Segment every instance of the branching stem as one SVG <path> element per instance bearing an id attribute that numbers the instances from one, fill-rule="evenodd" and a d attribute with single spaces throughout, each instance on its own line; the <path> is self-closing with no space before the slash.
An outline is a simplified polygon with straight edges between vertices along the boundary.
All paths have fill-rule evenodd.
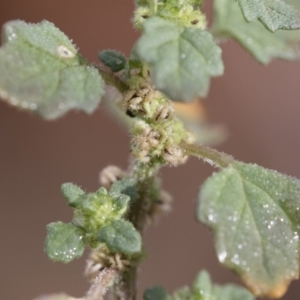
<path id="1" fill-rule="evenodd" d="M 202 145 L 188 144 L 184 142 L 183 142 L 180 144 L 181 148 L 185 150 L 186 155 L 190 155 L 195 156 L 202 159 L 207 162 L 216 167 L 223 168 L 225 168 L 232 163 L 236 161 L 229 155 L 211 148 Z"/>

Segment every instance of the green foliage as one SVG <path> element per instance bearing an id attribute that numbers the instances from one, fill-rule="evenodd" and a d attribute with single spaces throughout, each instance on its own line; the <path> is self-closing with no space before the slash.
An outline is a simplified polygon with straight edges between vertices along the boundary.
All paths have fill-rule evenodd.
<path id="1" fill-rule="evenodd" d="M 210 33 L 206 31 L 194 28 L 183 28 L 169 21 L 154 17 L 144 22 L 144 33 L 135 46 L 135 50 L 139 57 L 151 65 L 152 78 L 157 88 L 167 94 L 171 99 L 185 102 L 190 101 L 199 96 L 204 96 L 208 93 L 210 78 L 212 76 L 217 76 L 223 74 L 223 64 L 221 58 L 221 50 L 215 43 Z"/>
<path id="2" fill-rule="evenodd" d="M 231 37 L 235 39 L 261 63 L 265 64 L 269 63 L 271 59 L 276 58 L 291 60 L 299 58 L 299 52 L 296 44 L 300 42 L 300 35 L 298 31 L 283 31 L 272 33 L 265 29 L 259 22 L 247 23 L 240 12 L 237 2 L 232 0 L 214 0 L 214 6 L 215 16 L 213 30 L 216 35 L 220 37 Z"/>
<path id="3" fill-rule="evenodd" d="M 299 238 L 300 218 L 299 214 L 300 204 L 300 181 L 274 171 L 265 169 L 256 165 L 240 163 L 234 163 L 220 172 L 215 174 L 204 183 L 199 196 L 200 202 L 198 209 L 198 218 L 214 230 L 216 245 L 219 261 L 239 274 L 248 287 L 257 295 L 263 295 L 271 297 L 282 297 L 290 281 L 298 277 L 299 269 Z"/>
<path id="4" fill-rule="evenodd" d="M 145 300 L 168 300 L 169 298 L 168 294 L 162 287 L 158 286 L 147 289 L 144 293 L 143 298 Z"/>
<path id="5" fill-rule="evenodd" d="M 73 206 L 73 202 L 80 196 L 85 194 L 85 193 L 81 188 L 76 185 L 72 183 L 65 183 L 61 185 L 61 190 L 64 196 L 67 200 L 68 201 L 68 205 L 71 207 Z"/>
<path id="6" fill-rule="evenodd" d="M 101 62 L 110 68 L 112 72 L 117 72 L 122 70 L 125 68 L 126 62 L 127 61 L 123 54 L 113 50 L 104 50 L 99 53 L 99 58 Z"/>
<path id="7" fill-rule="evenodd" d="M 131 223 L 125 220 L 119 219 L 121 220 L 116 220 L 112 222 L 108 225 L 101 227 L 98 234 L 98 240 L 106 244 L 109 249 L 110 250 L 115 253 L 122 253 L 126 255 L 132 255 L 140 252 L 141 250 L 142 243 L 140 234 L 138 232 Z"/>
<path id="8" fill-rule="evenodd" d="M 170 198 L 160 187 L 157 175 L 160 168 L 166 164 L 176 165 L 184 163 L 188 155 L 194 155 L 222 170 L 207 180 L 200 191 L 197 212 L 199 220 L 213 229 L 219 261 L 237 273 L 254 295 L 278 298 L 284 294 L 289 283 L 299 275 L 300 181 L 282 174 L 255 165 L 238 162 L 228 155 L 195 143 L 219 139 L 219 132 L 203 126 L 202 118 L 190 118 L 188 114 L 176 114 L 172 101 L 191 102 L 196 98 L 207 96 L 211 77 L 222 75 L 224 70 L 220 48 L 213 38 L 234 38 L 261 63 L 266 64 L 273 58 L 292 59 L 299 58 L 298 44 L 300 40 L 299 31 L 272 31 L 300 28 L 300 16 L 290 4 L 300 7 L 295 0 L 231 0 L 214 0 L 214 23 L 211 32 L 206 30 L 206 17 L 201 10 L 202 0 L 135 0 L 136 8 L 133 19 L 134 27 L 143 31 L 128 60 L 116 50 L 106 50 L 99 52 L 99 58 L 102 63 L 97 66 L 89 63 L 80 55 L 70 39 L 51 23 L 47 21 L 36 24 L 14 21 L 6 23 L 3 29 L 3 45 L 0 49 L 0 97 L 11 104 L 36 113 L 47 119 L 55 119 L 71 109 L 78 109 L 90 113 L 96 108 L 104 92 L 103 76 L 107 84 L 115 86 L 123 96 L 110 104 L 125 118 L 131 117 L 128 127 L 132 136 L 131 145 L 132 164 L 127 172 L 114 167 L 106 168 L 105 179 L 100 181 L 107 188 L 102 187 L 94 193 L 87 193 L 75 184 L 65 182 L 60 189 L 74 213 L 71 223 L 56 222 L 47 225 L 46 252 L 52 260 L 67 263 L 82 255 L 86 246 L 93 248 L 87 266 L 86 273 L 94 283 L 84 299 L 103 299 L 106 290 L 113 285 L 113 292 L 116 299 L 135 299 L 134 290 L 137 266 L 142 257 L 142 231 L 160 214 L 170 210 Z M 198 275 L 193 287 L 185 287 L 170 295 L 160 287 L 145 290 L 144 300 L 254 300 L 254 296 L 244 288 L 233 285 L 212 284 L 209 274 L 205 270 Z M 69 300 L 74 299 L 64 294 L 40 297 L 39 300 Z"/>
<path id="9" fill-rule="evenodd" d="M 47 225 L 47 236 L 45 244 L 47 254 L 51 260 L 68 263 L 74 259 L 81 257 L 85 249 L 85 245 L 83 239 L 83 231 L 79 229 L 70 223 L 66 224 L 61 222 L 55 222 Z"/>
<path id="10" fill-rule="evenodd" d="M 291 6 L 287 4 L 281 0 L 238 0 L 240 6 L 244 15 L 245 19 L 250 22 L 258 20 L 268 29 L 273 32 L 277 30 L 284 29 L 300 29 L 300 16 L 298 12 Z"/>
<path id="11" fill-rule="evenodd" d="M 176 291 L 172 296 L 167 294 L 167 293 L 163 288 L 159 287 L 154 287 L 145 291 L 144 296 L 144 300 L 254 300 L 254 296 L 249 292 L 245 289 L 236 285 L 231 284 L 223 285 L 223 286 L 211 283 L 210 275 L 205 271 L 201 271 L 195 280 L 194 284 L 191 288 L 185 287 L 181 289 Z"/>
<path id="12" fill-rule="evenodd" d="M 126 178 L 125 179 L 116 181 L 117 182 L 113 183 L 110 189 L 110 194 L 122 194 L 126 195 L 130 197 L 130 201 L 131 203 L 137 200 L 138 196 L 136 184 L 136 182 L 134 179 Z"/>
<path id="13" fill-rule="evenodd" d="M 12 21 L 5 24 L 3 31 L 3 45 L 0 49 L 0 97 L 5 99 L 11 104 L 23 109 L 34 112 L 47 119 L 54 119 L 62 115 L 71 109 L 76 109 L 91 113 L 97 106 L 103 94 L 103 82 L 99 74 L 97 69 L 88 64 L 80 55 L 75 47 L 65 34 L 48 21 L 44 21 L 38 24 L 29 24 L 22 21 Z"/>
<path id="14" fill-rule="evenodd" d="M 122 184 L 115 184 L 113 191 L 109 193 L 106 189 L 102 187 L 95 193 L 86 193 L 79 187 L 71 183 L 64 183 L 61 188 L 64 195 L 68 201 L 68 205 L 74 209 L 74 215 L 72 223 L 67 224 L 60 222 L 51 223 L 47 226 L 46 251 L 47 255 L 53 260 L 67 263 L 82 255 L 86 245 L 93 247 L 97 247 L 100 243 L 104 243 L 112 253 L 121 253 L 127 255 L 131 255 L 141 251 L 141 236 L 136 230 L 130 222 L 122 219 L 127 211 L 130 200 L 129 196 L 121 193 L 121 191 L 130 191 L 128 192 L 136 198 L 135 190 L 133 189 L 131 180 L 124 180 Z"/>

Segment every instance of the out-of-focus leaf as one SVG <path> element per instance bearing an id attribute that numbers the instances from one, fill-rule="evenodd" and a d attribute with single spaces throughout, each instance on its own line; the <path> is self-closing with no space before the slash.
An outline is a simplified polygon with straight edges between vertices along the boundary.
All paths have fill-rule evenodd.
<path id="1" fill-rule="evenodd" d="M 235 39 L 261 63 L 266 64 L 270 62 L 273 58 L 277 58 L 289 60 L 293 60 L 299 58 L 299 50 L 297 45 L 300 41 L 300 31 L 283 31 L 272 33 L 265 29 L 259 22 L 247 23 L 240 12 L 237 2 L 233 0 L 214 0 L 214 6 L 215 16 L 213 30 L 216 35 L 220 37 L 231 37 Z"/>
<path id="2" fill-rule="evenodd" d="M 300 29 L 300 17 L 299 13 L 293 6 L 289 5 L 284 1 L 280 0 L 238 0 L 240 6 L 246 20 L 250 22 L 258 20 L 269 30 L 273 32 L 278 30 L 287 29 Z"/>

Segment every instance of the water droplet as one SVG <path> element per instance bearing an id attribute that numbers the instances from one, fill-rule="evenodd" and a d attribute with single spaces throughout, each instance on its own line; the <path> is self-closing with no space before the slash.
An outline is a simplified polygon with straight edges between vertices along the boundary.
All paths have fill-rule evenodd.
<path id="1" fill-rule="evenodd" d="M 225 251 L 221 251 L 218 255 L 219 260 L 222 264 L 224 262 L 227 256 L 227 252 Z"/>
<path id="2" fill-rule="evenodd" d="M 118 65 L 122 64 L 122 60 L 118 59 L 116 61 L 117 66 Z"/>
<path id="3" fill-rule="evenodd" d="M 185 59 L 186 58 L 186 54 L 183 53 L 180 55 L 181 59 Z"/>
<path id="4" fill-rule="evenodd" d="M 28 108 L 28 103 L 26 101 L 22 101 L 21 103 L 21 107 L 25 109 Z"/>

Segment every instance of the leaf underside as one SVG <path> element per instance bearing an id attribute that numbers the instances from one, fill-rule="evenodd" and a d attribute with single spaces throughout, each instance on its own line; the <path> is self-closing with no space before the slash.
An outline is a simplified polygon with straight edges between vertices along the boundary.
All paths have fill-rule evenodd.
<path id="1" fill-rule="evenodd" d="M 269 30 L 273 32 L 284 29 L 288 30 L 300 28 L 300 16 L 298 11 L 292 6 L 288 4 L 281 0 L 237 0 L 240 6 L 246 20 L 250 22 L 258 20 Z"/>
<path id="2" fill-rule="evenodd" d="M 153 17 L 145 21 L 144 26 L 144 34 L 137 43 L 135 47 L 135 51 L 138 56 L 152 67 L 152 78 L 157 88 L 165 93 L 173 100 L 186 102 L 191 101 L 200 96 L 206 96 L 209 88 L 210 77 L 215 76 L 223 75 L 223 65 L 221 57 L 221 50 L 215 43 L 211 34 L 206 31 L 195 28 L 183 28 L 169 21 L 157 17 Z"/>
<path id="3" fill-rule="evenodd" d="M 71 109 L 76 109 L 91 113 L 97 106 L 100 101 L 103 94 L 104 86 L 102 79 L 99 74 L 97 69 L 87 64 L 79 54 L 77 50 L 68 37 L 51 23 L 47 21 L 43 21 L 37 24 L 29 24 L 22 21 L 12 21 L 4 24 L 2 36 L 3 45 L 0 49 L 0 97 L 13 105 L 36 113 L 47 119 L 53 119 L 62 115 Z"/>
<path id="4" fill-rule="evenodd" d="M 236 163 L 215 174 L 204 183 L 199 195 L 200 203 L 198 209 L 198 218 L 205 224 L 212 228 L 215 234 L 215 244 L 219 261 L 240 275 L 244 282 L 255 295 L 279 298 L 284 294 L 291 280 L 298 278 L 299 270 L 299 239 L 300 217 L 300 181 L 274 171 L 265 169 L 256 165 Z"/>
<path id="5" fill-rule="evenodd" d="M 274 58 L 278 58 L 288 60 L 293 60 L 299 58 L 299 50 L 297 45 L 300 41 L 300 31 L 283 31 L 272 33 L 265 29 L 259 22 L 247 23 L 240 12 L 237 2 L 233 0 L 214 0 L 214 11 L 215 15 L 214 20 L 213 30 L 218 37 L 232 37 L 238 42 L 257 59 L 260 63 L 265 64 L 269 63 Z"/>

